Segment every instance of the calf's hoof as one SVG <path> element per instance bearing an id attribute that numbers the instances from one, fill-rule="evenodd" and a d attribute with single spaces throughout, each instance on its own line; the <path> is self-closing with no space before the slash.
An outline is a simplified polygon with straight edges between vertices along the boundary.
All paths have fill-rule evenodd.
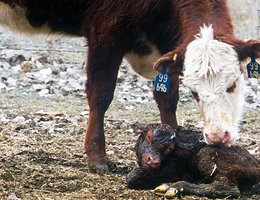
<path id="1" fill-rule="evenodd" d="M 154 193 L 159 196 L 164 196 L 166 192 L 169 188 L 170 187 L 166 184 L 163 184 L 159 186 L 154 189 Z"/>
<path id="2" fill-rule="evenodd" d="M 166 184 L 163 184 L 159 186 L 154 189 L 154 193 L 159 196 L 164 196 L 164 198 L 169 199 L 174 198 L 178 193 L 178 189 L 173 187 L 170 187 L 170 186 Z"/>

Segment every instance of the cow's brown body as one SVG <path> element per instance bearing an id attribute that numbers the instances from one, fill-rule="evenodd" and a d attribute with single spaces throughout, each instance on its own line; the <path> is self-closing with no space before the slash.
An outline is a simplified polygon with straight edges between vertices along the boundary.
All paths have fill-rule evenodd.
<path id="1" fill-rule="evenodd" d="M 145 76 L 144 71 L 152 71 L 152 64 L 163 54 L 174 49 L 178 52 L 178 56 L 172 69 L 168 70 L 171 74 L 171 90 L 170 94 L 163 94 L 155 92 L 154 96 L 159 108 L 162 122 L 173 126 L 177 126 L 176 113 L 176 109 L 178 100 L 179 76 L 182 67 L 185 50 L 188 43 L 194 39 L 194 35 L 196 35 L 204 24 L 213 24 L 215 38 L 234 45 L 237 50 L 236 41 L 234 36 L 232 23 L 225 0 L 165 0 L 161 1 L 155 0 L 98 0 L 100 1 L 91 0 L 0 0 L 0 23 L 10 27 L 18 31 L 23 31 L 31 33 L 44 32 L 48 34 L 55 33 L 61 33 L 78 36 L 82 36 L 86 38 L 88 47 L 87 66 L 87 75 L 86 92 L 90 110 L 87 130 L 85 140 L 85 149 L 88 155 L 88 159 L 89 165 L 106 168 L 104 127 L 103 129 L 104 115 L 112 100 L 115 87 L 118 70 L 121 62 L 124 56 L 129 57 L 129 62 L 137 66 L 133 66 L 138 73 Z M 242 51 L 239 54 L 240 59 L 246 57 Z"/>

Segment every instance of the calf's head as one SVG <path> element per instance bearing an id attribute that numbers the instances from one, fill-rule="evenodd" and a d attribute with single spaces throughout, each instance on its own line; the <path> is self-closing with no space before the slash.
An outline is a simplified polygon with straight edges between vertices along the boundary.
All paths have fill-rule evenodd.
<path id="1" fill-rule="evenodd" d="M 138 124 L 137 127 L 137 131 L 141 133 L 136 143 L 135 148 L 136 153 L 139 166 L 140 166 L 148 170 L 152 170 L 157 169 L 161 166 L 161 164 L 174 149 L 175 145 L 176 129 L 174 129 L 168 125 L 164 124 L 154 124 L 148 125 L 142 124 Z"/>

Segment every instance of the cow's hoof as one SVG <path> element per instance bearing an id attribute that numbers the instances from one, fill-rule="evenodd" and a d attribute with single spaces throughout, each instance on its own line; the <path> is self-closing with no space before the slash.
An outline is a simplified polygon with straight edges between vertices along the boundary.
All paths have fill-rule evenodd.
<path id="1" fill-rule="evenodd" d="M 87 161 L 90 172 L 94 173 L 103 174 L 109 172 L 108 163 L 108 162 L 104 153 L 97 152 L 91 151 L 93 152 L 87 152 Z"/>
<path id="2" fill-rule="evenodd" d="M 88 164 L 89 168 L 92 173 L 103 174 L 109 172 L 108 164 L 106 163 L 108 163 L 106 158 L 104 157 L 106 156 L 93 156 L 93 155 L 88 157 Z"/>
<path id="3" fill-rule="evenodd" d="M 92 173 L 103 174 L 108 173 L 109 171 L 108 165 L 106 164 L 99 164 L 97 165 L 89 165 L 89 168 Z"/>

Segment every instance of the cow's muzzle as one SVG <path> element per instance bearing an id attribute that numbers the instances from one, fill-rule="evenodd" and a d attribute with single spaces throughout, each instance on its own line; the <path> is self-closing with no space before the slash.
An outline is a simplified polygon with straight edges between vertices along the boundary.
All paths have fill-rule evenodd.
<path id="1" fill-rule="evenodd" d="M 213 144 L 222 145 L 226 147 L 231 147 L 231 140 L 230 133 L 227 131 L 223 131 L 225 132 L 213 133 L 204 133 L 204 136 L 206 143 L 211 144 Z"/>

